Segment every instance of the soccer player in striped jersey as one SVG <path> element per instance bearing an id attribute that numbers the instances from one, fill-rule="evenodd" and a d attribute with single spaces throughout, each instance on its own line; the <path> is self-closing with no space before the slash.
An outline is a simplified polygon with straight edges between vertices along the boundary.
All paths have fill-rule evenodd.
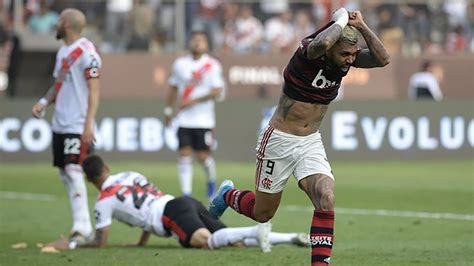
<path id="1" fill-rule="evenodd" d="M 208 196 L 210 200 L 214 195 L 216 187 L 216 166 L 211 151 L 216 144 L 215 140 L 214 131 L 216 125 L 215 110 L 215 101 L 223 99 L 224 95 L 225 83 L 220 62 L 215 58 L 207 54 L 208 48 L 208 40 L 204 32 L 194 31 L 189 42 L 190 54 L 177 58 L 173 64 L 169 80 L 170 90 L 166 100 L 167 106 L 164 110 L 166 122 L 169 127 L 172 120 L 178 125 L 177 133 L 179 145 L 178 150 L 178 173 L 182 194 L 190 196 L 192 192 L 192 181 L 193 177 L 192 158 L 193 152 L 207 175 Z M 179 107 L 173 109 L 177 102 Z"/>
<path id="2" fill-rule="evenodd" d="M 210 213 L 216 218 L 221 216 L 228 206 L 236 211 L 259 222 L 266 222 L 274 216 L 280 203 L 283 189 L 291 174 L 295 177 L 300 188 L 306 193 L 314 207 L 310 232 L 312 249 L 311 258 L 311 266 L 329 265 L 334 237 L 334 176 L 326 156 L 319 129 L 330 102 L 336 98 L 342 80 L 352 66 L 363 68 L 383 67 L 389 63 L 389 54 L 381 42 L 365 23 L 360 11 L 349 12 L 342 7 L 334 13 L 332 21 L 313 34 L 303 39 L 283 73 L 284 80 L 283 91 L 276 111 L 266 129 L 260 135 L 257 146 L 256 193 L 246 190 L 234 189 L 232 181 L 225 179 L 210 206 Z M 357 31 L 363 36 L 368 48 L 362 49 L 358 47 Z"/>
<path id="3" fill-rule="evenodd" d="M 292 244 L 300 246 L 309 246 L 309 235 L 300 233 L 272 233 L 268 223 L 250 227 L 227 228 L 222 222 L 211 217 L 206 208 L 198 201 L 190 197 L 175 197 L 161 191 L 148 181 L 146 177 L 136 172 L 122 172 L 110 176 L 109 168 L 98 155 L 90 155 L 84 160 L 83 167 L 88 179 L 100 192 L 95 205 L 96 231 L 94 240 L 88 243 L 78 243 L 61 239 L 48 245 L 58 248 L 74 248 L 78 246 L 97 247 L 104 247 L 107 243 L 109 228 L 112 223 L 113 218 L 128 225 L 142 228 L 142 234 L 136 246 L 145 246 L 151 234 L 161 237 L 175 236 L 183 248 L 217 249 L 221 247 L 238 245 L 251 246 L 260 246 L 264 252 L 269 250 L 268 246 L 263 246 L 266 242 L 260 239 L 269 239 L 270 244 Z"/>
<path id="4" fill-rule="evenodd" d="M 51 104 L 55 103 L 55 109 L 52 121 L 54 166 L 58 167 L 60 176 L 67 189 L 72 211 L 73 223 L 70 237 L 76 241 L 84 241 L 93 234 L 88 207 L 87 194 L 85 182 L 80 164 L 85 155 L 92 151 L 94 144 L 94 120 L 99 104 L 99 70 L 102 64 L 101 59 L 92 42 L 80 35 L 87 23 L 84 14 L 76 9 L 65 9 L 61 14 L 57 26 L 57 39 L 61 39 L 64 43 L 57 53 L 55 66 L 53 75 L 55 79 L 54 83 L 44 96 L 32 108 L 33 117 L 42 118 L 46 107 Z"/>

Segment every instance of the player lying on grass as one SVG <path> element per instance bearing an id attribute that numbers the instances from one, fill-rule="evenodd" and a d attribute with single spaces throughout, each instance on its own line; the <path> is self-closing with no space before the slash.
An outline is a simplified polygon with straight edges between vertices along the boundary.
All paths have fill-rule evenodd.
<path id="1" fill-rule="evenodd" d="M 94 240 L 84 244 L 69 242 L 64 238 L 47 245 L 60 249 L 70 249 L 81 246 L 90 247 L 102 247 L 106 246 L 109 233 L 109 228 L 112 223 L 112 217 L 131 226 L 138 226 L 144 230 L 136 246 L 145 246 L 151 234 L 163 237 L 175 236 L 183 247 L 190 248 L 217 249 L 221 247 L 238 245 L 249 246 L 259 246 L 265 252 L 269 252 L 272 244 L 292 244 L 300 246 L 309 246 L 309 238 L 307 234 L 301 233 L 271 233 L 271 224 L 260 224 L 256 226 L 246 227 L 229 228 L 220 221 L 212 218 L 206 208 L 198 201 L 190 197 L 177 197 L 163 193 L 148 181 L 146 177 L 136 172 L 123 172 L 110 176 L 109 168 L 98 155 L 89 155 L 83 162 L 83 169 L 88 179 L 100 192 L 95 206 L 96 230 Z"/>

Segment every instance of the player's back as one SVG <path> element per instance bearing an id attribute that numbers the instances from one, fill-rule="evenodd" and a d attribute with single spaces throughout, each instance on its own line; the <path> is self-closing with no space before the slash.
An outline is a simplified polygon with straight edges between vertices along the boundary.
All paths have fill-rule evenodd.
<path id="1" fill-rule="evenodd" d="M 104 183 L 96 203 L 95 211 L 98 228 L 110 225 L 112 217 L 131 226 L 137 226 L 147 231 L 153 231 L 153 223 L 156 217 L 158 209 L 164 208 L 166 202 L 174 198 L 165 194 L 158 189 L 152 184 L 150 184 L 146 177 L 136 172 L 123 172 L 109 176 Z"/>

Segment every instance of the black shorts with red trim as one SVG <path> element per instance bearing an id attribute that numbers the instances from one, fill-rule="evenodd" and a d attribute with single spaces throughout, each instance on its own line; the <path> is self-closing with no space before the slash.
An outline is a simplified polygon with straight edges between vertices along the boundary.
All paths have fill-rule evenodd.
<path id="1" fill-rule="evenodd" d="M 214 134 L 213 129 L 201 128 L 186 128 L 180 127 L 177 132 L 179 143 L 179 148 L 188 147 L 192 147 L 193 150 L 198 151 L 209 151 L 214 143 Z"/>
<path id="2" fill-rule="evenodd" d="M 207 228 L 212 233 L 218 230 L 226 227 L 222 222 L 211 217 L 205 206 L 200 202 L 190 197 L 179 197 L 168 202 L 165 207 L 162 219 L 165 230 L 177 236 L 181 245 L 186 248 L 191 248 L 190 242 L 192 234 L 197 230 L 201 228 Z"/>
<path id="3" fill-rule="evenodd" d="M 55 167 L 64 168 L 65 165 L 70 164 L 81 164 L 85 156 L 93 152 L 94 148 L 93 144 L 86 144 L 81 141 L 81 134 L 72 134 L 68 133 L 62 134 L 53 132 L 53 164 Z"/>

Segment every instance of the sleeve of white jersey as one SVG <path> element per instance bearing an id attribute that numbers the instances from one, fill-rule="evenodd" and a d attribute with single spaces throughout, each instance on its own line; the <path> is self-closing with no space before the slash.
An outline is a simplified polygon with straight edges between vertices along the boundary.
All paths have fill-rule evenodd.
<path id="1" fill-rule="evenodd" d="M 168 83 L 170 86 L 177 87 L 179 86 L 179 81 L 178 72 L 179 74 L 178 67 L 178 60 L 176 60 L 173 64 L 171 70 L 170 76 L 168 80 Z"/>
<path id="2" fill-rule="evenodd" d="M 100 229 L 108 226 L 112 224 L 112 208 L 111 203 L 109 200 L 105 199 L 104 200 L 98 201 L 95 206 L 94 212 L 96 223 L 96 229 Z"/>
<path id="3" fill-rule="evenodd" d="M 226 87 L 223 72 L 222 66 L 217 60 L 212 74 L 211 84 L 212 88 L 217 88 L 221 90 L 219 97 L 215 100 L 219 101 L 223 101 L 225 99 L 226 91 Z"/>
<path id="4" fill-rule="evenodd" d="M 92 49 L 87 50 L 83 57 L 83 64 L 82 68 L 84 69 L 84 72 L 86 79 L 99 78 L 100 76 L 100 68 L 102 67 L 102 63 L 101 59 L 99 55 L 95 50 L 95 49 L 90 48 Z"/>

